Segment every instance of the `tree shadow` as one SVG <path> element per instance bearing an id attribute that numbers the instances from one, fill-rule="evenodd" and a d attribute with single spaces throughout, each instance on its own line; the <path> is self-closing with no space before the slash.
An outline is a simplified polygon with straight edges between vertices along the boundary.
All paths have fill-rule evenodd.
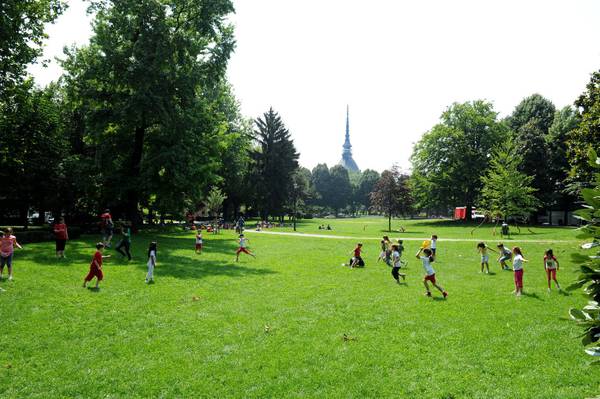
<path id="1" fill-rule="evenodd" d="M 414 234 L 415 235 L 421 235 L 426 233 L 422 231 L 418 231 L 408 230 L 403 232 L 398 230 L 392 230 L 390 231 L 386 229 L 379 230 L 380 233 L 386 233 L 385 235 L 395 234 L 408 235 Z"/>
<path id="2" fill-rule="evenodd" d="M 255 268 L 237 265 L 232 262 L 230 263 L 222 261 L 206 260 L 196 260 L 180 257 L 172 256 L 165 262 L 159 262 L 155 270 L 155 275 L 159 277 L 166 276 L 182 279 L 199 279 L 212 276 L 218 276 L 239 277 L 257 275 L 262 275 L 275 274 L 278 273 L 270 269 Z M 146 264 L 137 264 L 136 267 L 142 270 L 147 270 Z"/>

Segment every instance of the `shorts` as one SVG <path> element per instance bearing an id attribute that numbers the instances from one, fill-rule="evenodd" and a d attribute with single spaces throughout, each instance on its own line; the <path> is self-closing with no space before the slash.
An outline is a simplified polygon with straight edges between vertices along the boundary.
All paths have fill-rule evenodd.
<path id="1" fill-rule="evenodd" d="M 499 260 L 499 262 L 505 262 L 511 260 L 512 256 L 510 255 L 502 255 Z"/>
<path id="2" fill-rule="evenodd" d="M 481 263 L 487 263 L 489 260 L 489 255 L 482 255 L 481 258 Z"/>
<path id="3" fill-rule="evenodd" d="M 86 282 L 91 281 L 95 276 L 99 282 L 103 280 L 103 273 L 101 269 L 93 268 L 91 268 L 85 279 Z"/>
<path id="4" fill-rule="evenodd" d="M 431 284 L 436 284 L 436 280 L 435 273 L 431 275 L 427 275 L 424 277 L 424 281 L 429 281 L 433 283 Z"/>
<path id="5" fill-rule="evenodd" d="M 547 279 L 549 280 L 554 279 L 555 281 L 556 277 L 557 269 L 546 269 Z"/>
<path id="6" fill-rule="evenodd" d="M 430 249 L 432 253 L 432 255 L 435 255 L 436 253 L 436 248 L 430 248 Z"/>
<path id="7" fill-rule="evenodd" d="M 64 251 L 65 249 L 66 243 L 66 239 L 56 239 L 56 251 Z"/>
<path id="8" fill-rule="evenodd" d="M 523 269 L 519 269 L 514 271 L 514 276 L 515 286 L 518 288 L 523 288 Z"/>
<path id="9" fill-rule="evenodd" d="M 354 257 L 350 259 L 350 264 L 354 263 L 354 261 L 356 261 L 356 265 L 360 267 L 364 267 L 366 265 L 361 257 Z"/>
<path id="10" fill-rule="evenodd" d="M 196 243 L 195 245 L 195 249 L 197 250 L 201 250 L 202 248 L 202 243 Z"/>
<path id="11" fill-rule="evenodd" d="M 237 251 L 236 250 L 236 255 L 238 255 L 242 252 L 247 254 L 251 254 L 250 253 L 245 247 L 239 247 Z"/>
<path id="12" fill-rule="evenodd" d="M 5 265 L 9 267 L 10 268 L 12 268 L 12 264 L 13 254 L 10 254 L 8 257 L 0 256 L 0 267 L 3 268 L 4 268 Z"/>

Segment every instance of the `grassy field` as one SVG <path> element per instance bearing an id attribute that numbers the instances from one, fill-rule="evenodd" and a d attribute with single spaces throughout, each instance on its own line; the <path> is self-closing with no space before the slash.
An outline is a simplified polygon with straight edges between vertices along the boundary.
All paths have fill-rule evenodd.
<path id="1" fill-rule="evenodd" d="M 0 363 L 0 398 L 271 397 L 301 397 L 512 398 L 583 398 L 600 394 L 600 377 L 575 337 L 581 332 L 567 317 L 569 307 L 581 305 L 586 300 L 578 293 L 547 293 L 542 261 L 543 251 L 551 245 L 561 264 L 558 280 L 566 287 L 576 276 L 569 254 L 578 245 L 572 229 L 535 228 L 504 241 L 520 245 L 529 261 L 525 269 L 525 296 L 515 299 L 511 272 L 503 271 L 492 261 L 492 275 L 480 275 L 476 241 L 484 238 L 490 245 L 496 242 L 488 225 L 470 234 L 472 228 L 441 221 L 401 221 L 408 231 L 389 236 L 406 238 L 407 284 L 396 285 L 387 266 L 376 262 L 379 239 L 388 223 L 385 219 L 365 218 L 342 220 L 315 220 L 298 225 L 299 237 L 247 231 L 256 259 L 244 256 L 235 264 L 236 237 L 230 230 L 217 236 L 205 235 L 205 252 L 195 256 L 193 233 L 133 236 L 133 261 L 129 263 L 109 249 L 113 257 L 104 264 L 105 280 L 98 291 L 81 288 L 97 237 L 68 242 L 66 260 L 53 259 L 53 243 L 29 244 L 15 255 L 15 280 L 0 282 Z M 439 282 L 450 292 L 446 301 L 436 292 L 433 299 L 423 296 L 422 265 L 413 257 L 421 240 L 435 232 L 438 236 L 438 261 L 434 263 Z M 144 284 L 147 243 L 152 239 L 158 240 L 158 264 L 153 285 Z M 366 268 L 350 270 L 341 266 L 357 241 L 364 241 Z M 331 223 L 333 231 L 319 231 L 317 225 Z M 334 238 L 310 237 L 307 233 L 338 236 Z M 267 232 L 291 232 L 290 227 Z"/>

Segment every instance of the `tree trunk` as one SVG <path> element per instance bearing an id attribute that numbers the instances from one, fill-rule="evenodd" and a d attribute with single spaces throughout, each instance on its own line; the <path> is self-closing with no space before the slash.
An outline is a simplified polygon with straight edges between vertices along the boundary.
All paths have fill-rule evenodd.
<path id="1" fill-rule="evenodd" d="M 388 232 L 391 232 L 391 222 L 392 216 L 391 211 L 388 215 Z"/>
<path id="2" fill-rule="evenodd" d="M 27 230 L 28 228 L 28 207 L 27 205 L 23 205 L 19 210 L 19 216 L 20 224 L 23 225 L 24 229 Z"/>
<path id="3" fill-rule="evenodd" d="M 465 220 L 468 221 L 472 221 L 472 209 L 473 207 L 471 203 L 467 203 L 465 211 Z"/>

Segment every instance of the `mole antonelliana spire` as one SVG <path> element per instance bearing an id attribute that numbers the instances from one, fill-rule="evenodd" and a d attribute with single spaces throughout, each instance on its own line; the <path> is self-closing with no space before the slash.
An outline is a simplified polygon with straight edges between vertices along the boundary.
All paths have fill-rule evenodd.
<path id="1" fill-rule="evenodd" d="M 339 164 L 351 172 L 359 172 L 359 169 L 356 163 L 353 159 L 351 150 L 352 146 L 350 143 L 349 128 L 349 106 L 347 106 L 346 129 L 345 137 L 345 141 L 343 147 L 342 159 Z"/>

